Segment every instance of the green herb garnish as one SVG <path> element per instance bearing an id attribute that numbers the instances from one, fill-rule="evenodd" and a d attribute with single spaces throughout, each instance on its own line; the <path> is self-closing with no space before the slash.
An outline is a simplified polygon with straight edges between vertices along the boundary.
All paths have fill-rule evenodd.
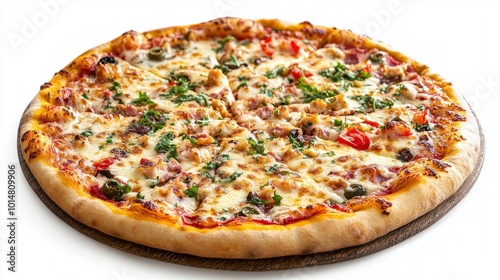
<path id="1" fill-rule="evenodd" d="M 137 106 L 148 105 L 150 105 L 157 104 L 151 100 L 147 95 L 147 94 L 140 91 L 139 92 L 139 97 L 133 100 L 132 101 L 133 104 Z"/>
<path id="2" fill-rule="evenodd" d="M 173 158 L 176 159 L 177 157 L 177 146 L 178 145 L 170 143 L 173 141 L 174 137 L 174 133 L 170 131 L 160 137 L 160 139 L 154 148 L 157 153 L 164 153 L 167 155 L 167 159 Z"/>
<path id="3" fill-rule="evenodd" d="M 196 201 L 198 201 L 198 187 L 197 185 L 193 185 L 193 186 L 183 191 L 183 193 L 189 197 L 194 198 L 195 198 Z"/>

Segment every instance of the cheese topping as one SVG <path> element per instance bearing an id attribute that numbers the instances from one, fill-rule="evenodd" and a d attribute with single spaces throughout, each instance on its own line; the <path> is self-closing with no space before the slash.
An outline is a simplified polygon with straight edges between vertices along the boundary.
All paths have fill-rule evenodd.
<path id="1" fill-rule="evenodd" d="M 348 211 L 349 200 L 386 194 L 402 169 L 421 158 L 442 159 L 447 151 L 441 144 L 445 129 L 447 108 L 453 106 L 440 89 L 425 78 L 420 76 L 406 63 L 398 61 L 385 52 L 375 49 L 365 50 L 332 43 L 321 46 L 319 41 L 288 37 L 286 32 L 269 30 L 264 38 L 237 39 L 231 36 L 210 39 L 204 38 L 193 39 L 186 33 L 166 37 L 148 38 L 138 33 L 126 33 L 111 46 L 113 53 L 102 54 L 90 73 L 85 73 L 58 90 L 56 95 L 47 96 L 46 103 L 55 105 L 54 112 L 59 110 L 64 119 L 43 114 L 39 115 L 42 131 L 52 137 L 61 161 L 53 164 L 76 170 L 89 187 L 98 190 L 97 198 L 119 202 L 125 208 L 138 204 L 172 217 L 181 216 L 183 223 L 199 227 L 213 227 L 245 220 L 263 223 L 284 224 L 325 212 Z M 436 105 L 430 108 L 429 99 Z M 453 118 L 460 119 L 458 112 Z"/>

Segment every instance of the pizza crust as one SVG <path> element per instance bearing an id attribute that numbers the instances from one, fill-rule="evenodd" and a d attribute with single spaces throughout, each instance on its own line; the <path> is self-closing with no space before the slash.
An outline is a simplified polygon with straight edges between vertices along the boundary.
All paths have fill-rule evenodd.
<path id="1" fill-rule="evenodd" d="M 466 122 L 461 122 L 457 129 L 464 140 L 455 142 L 440 163 L 450 165 L 444 169 L 435 168 L 436 176 L 422 175 L 422 171 L 415 169 L 413 174 L 409 176 L 396 192 L 382 198 L 392 204 L 389 208 L 389 214 L 384 212 L 380 202 L 373 202 L 360 211 L 352 213 L 329 213 L 317 215 L 309 219 L 285 225 L 263 225 L 254 223 L 203 229 L 183 225 L 167 220 L 160 221 L 153 218 L 131 216 L 126 210 L 116 208 L 111 203 L 100 200 L 77 188 L 67 186 L 78 184 L 51 164 L 56 158 L 52 152 L 50 140 L 45 136 L 37 131 L 37 115 L 44 102 L 41 97 L 50 98 L 44 90 L 32 101 L 22 118 L 20 130 L 22 154 L 32 173 L 45 193 L 63 210 L 79 222 L 115 237 L 159 249 L 211 258 L 254 259 L 324 252 L 368 243 L 414 220 L 430 211 L 456 192 L 475 167 L 481 149 L 479 130 L 475 117 L 461 95 L 450 85 L 446 87 L 447 94 L 455 99 L 467 112 Z M 399 60 L 410 63 L 416 71 L 437 81 L 445 83 L 437 74 L 432 74 L 428 68 L 383 44 L 345 30 L 314 26 L 307 22 L 296 25 L 282 22 L 278 20 L 260 20 L 258 24 L 252 21 L 229 18 L 223 18 L 204 24 L 194 25 L 194 29 L 206 28 L 209 37 L 231 34 L 239 38 L 251 37 L 255 34 L 262 38 L 263 31 L 260 24 L 272 28 L 301 31 L 313 37 L 323 36 L 328 41 L 384 50 Z M 112 43 L 107 43 L 87 52 L 55 76 L 50 82 L 55 85 L 62 86 L 79 74 L 80 66 L 86 63 L 80 60 L 90 54 L 110 51 Z M 186 27 L 175 27 L 145 33 L 146 37 L 167 34 Z"/>

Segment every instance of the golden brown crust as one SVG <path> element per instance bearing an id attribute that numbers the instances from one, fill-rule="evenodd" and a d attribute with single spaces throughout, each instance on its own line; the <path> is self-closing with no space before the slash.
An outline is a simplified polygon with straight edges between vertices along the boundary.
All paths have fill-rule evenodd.
<path id="1" fill-rule="evenodd" d="M 311 39 L 321 39 L 323 44 L 335 42 L 362 48 L 376 48 L 386 51 L 397 59 L 411 64 L 415 71 L 430 78 L 440 85 L 446 94 L 467 111 L 466 120 L 457 126 L 456 141 L 451 141 L 446 157 L 439 161 L 429 162 L 426 168 L 417 165 L 407 170 L 405 177 L 401 171 L 397 190 L 379 200 L 359 201 L 359 208 L 354 201 L 350 202 L 353 209 L 358 209 L 353 213 L 329 213 L 317 215 L 309 219 L 285 225 L 264 225 L 255 223 L 203 229 L 178 224 L 171 220 L 142 219 L 145 217 L 134 216 L 108 202 L 95 198 L 79 188 L 66 187 L 70 184 L 78 184 L 81 179 L 68 176 L 53 163 L 57 160 L 50 138 L 39 131 L 37 125 L 40 118 L 51 118 L 50 108 L 45 104 L 57 104 L 57 95 L 52 92 L 79 76 L 82 70 L 91 68 L 103 53 L 109 52 L 123 40 L 123 36 L 86 52 L 54 76 L 50 83 L 43 86 L 40 92 L 30 104 L 21 121 L 21 148 L 24 159 L 42 188 L 52 200 L 75 219 L 91 227 L 113 236 L 160 249 L 206 257 L 225 258 L 262 258 L 322 252 L 366 243 L 408 223 L 433 209 L 454 193 L 471 173 L 479 156 L 480 144 L 478 125 L 467 104 L 451 85 L 429 70 L 427 66 L 421 64 L 383 44 L 345 30 L 314 26 L 307 22 L 296 24 L 285 23 L 276 19 L 253 21 L 234 18 L 223 18 L 204 23 L 188 26 L 167 28 L 143 33 L 127 32 L 124 36 L 153 38 L 159 35 L 170 36 L 219 37 L 232 35 L 240 39 L 255 37 L 264 38 L 266 28 L 290 30 L 290 36 L 306 36 Z M 57 117 L 72 118 L 62 112 Z"/>

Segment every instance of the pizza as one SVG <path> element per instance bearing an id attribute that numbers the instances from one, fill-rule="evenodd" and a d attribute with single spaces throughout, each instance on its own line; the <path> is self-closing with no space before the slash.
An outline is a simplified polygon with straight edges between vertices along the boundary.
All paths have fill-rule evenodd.
<path id="1" fill-rule="evenodd" d="M 251 259 L 325 252 L 367 243 L 409 223 L 432 210 L 456 192 L 471 173 L 478 159 L 480 148 L 479 128 L 474 116 L 464 99 L 450 83 L 424 65 L 385 44 L 347 30 L 313 25 L 309 22 L 289 23 L 274 19 L 219 18 L 210 21 L 184 26 L 174 26 L 142 33 L 131 31 L 81 54 L 41 86 L 21 118 L 19 142 L 22 158 L 45 193 L 64 211 L 76 220 L 96 230 L 123 240 L 163 250 L 208 258 Z"/>

